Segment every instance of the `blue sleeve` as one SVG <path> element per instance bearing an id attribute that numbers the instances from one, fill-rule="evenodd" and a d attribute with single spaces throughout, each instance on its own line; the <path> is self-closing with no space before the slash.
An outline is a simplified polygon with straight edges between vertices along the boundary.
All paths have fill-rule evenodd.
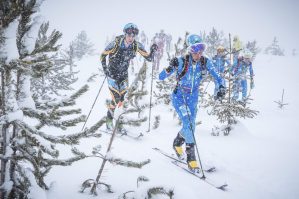
<path id="1" fill-rule="evenodd" d="M 171 75 L 176 69 L 172 66 L 171 65 L 167 67 L 168 68 L 163 69 L 161 73 L 159 75 L 159 80 L 163 80 L 169 77 L 170 75 L 171 77 Z"/>
<path id="2" fill-rule="evenodd" d="M 254 74 L 252 66 L 252 63 L 250 63 L 249 70 L 251 79 L 252 77 L 253 79 Z"/>
<path id="3" fill-rule="evenodd" d="M 214 67 L 209 59 L 207 59 L 207 61 L 206 65 L 209 72 L 217 82 L 219 84 L 217 85 L 221 85 L 225 86 L 224 81 L 224 80 L 216 71 Z"/>

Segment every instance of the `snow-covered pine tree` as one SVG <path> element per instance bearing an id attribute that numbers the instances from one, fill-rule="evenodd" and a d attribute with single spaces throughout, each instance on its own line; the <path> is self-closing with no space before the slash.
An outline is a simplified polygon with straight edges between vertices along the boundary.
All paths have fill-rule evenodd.
<path id="1" fill-rule="evenodd" d="M 201 88 L 201 93 L 203 93 L 206 98 L 207 99 L 202 100 L 201 104 L 203 104 L 201 106 L 205 108 L 212 108 L 210 109 L 212 110 L 208 111 L 208 114 L 217 116 L 218 121 L 221 123 L 225 123 L 226 124 L 221 127 L 215 126 L 215 129 L 212 129 L 212 135 L 219 135 L 222 131 L 224 135 L 228 135 L 231 130 L 232 130 L 233 126 L 233 125 L 237 123 L 237 117 L 246 118 L 252 118 L 256 116 L 258 112 L 249 108 L 248 106 L 246 107 L 243 106 L 239 103 L 232 102 L 231 97 L 231 76 L 229 72 L 225 75 L 226 82 L 229 82 L 225 85 L 227 86 L 228 93 L 225 97 L 225 98 L 220 101 L 215 101 L 213 96 L 208 94 Z M 228 51 L 230 55 L 230 60 L 232 60 L 233 50 L 231 45 Z M 250 104 L 249 101 L 251 100 L 248 95 L 248 97 L 245 103 Z M 231 42 L 231 39 L 229 34 L 229 42 Z M 211 80 L 208 81 L 211 82 Z"/>
<path id="2" fill-rule="evenodd" d="M 214 56 L 215 55 L 217 51 L 217 47 L 220 45 L 224 46 L 224 33 L 222 31 L 218 31 L 213 27 L 211 32 L 209 32 L 207 36 L 206 36 L 204 41 L 207 45 L 207 49 L 205 50 L 205 54 L 209 56 L 210 58 Z"/>
<path id="3" fill-rule="evenodd" d="M 294 48 L 292 51 L 292 56 L 297 56 L 298 52 L 297 54 L 297 49 Z"/>
<path id="4" fill-rule="evenodd" d="M 1 52 L 6 52 L 1 54 L 1 106 L 2 112 L 0 116 L 1 138 L 1 179 L 0 190 L 1 198 L 7 198 L 11 199 L 18 198 L 36 198 L 31 194 L 35 191 L 49 188 L 44 181 L 44 178 L 54 165 L 69 165 L 73 162 L 88 156 L 73 148 L 73 157 L 64 160 L 58 159 L 59 151 L 55 148 L 57 144 L 62 144 L 73 145 L 78 144 L 80 138 L 92 136 L 100 136 L 94 132 L 105 122 L 104 118 L 89 129 L 74 134 L 57 136 L 50 135 L 40 130 L 44 125 L 54 126 L 63 129 L 76 124 L 85 120 L 85 117 L 81 115 L 77 117 L 63 121 L 61 116 L 73 114 L 80 114 L 80 110 L 59 110 L 60 107 L 71 106 L 75 104 L 75 100 L 85 92 L 89 87 L 84 86 L 69 97 L 61 100 L 36 102 L 32 99 L 32 93 L 30 89 L 31 78 L 40 76 L 47 72 L 49 68 L 55 64 L 55 54 L 58 49 L 57 41 L 61 38 L 62 34 L 55 30 L 48 36 L 45 34 L 40 34 L 47 24 L 42 24 L 34 46 L 30 45 L 31 36 L 29 36 L 33 24 L 32 20 L 33 14 L 37 12 L 40 2 L 33 0 L 27 1 L 2 1 L 1 4 L 1 37 Z M 7 56 L 5 32 L 15 20 L 16 18 L 20 18 L 17 22 L 16 48 L 18 51 L 18 57 L 9 60 Z M 28 117 L 33 118 L 40 123 L 36 127 L 32 126 L 32 122 L 28 123 L 26 119 Z"/>
<path id="5" fill-rule="evenodd" d="M 31 88 L 33 95 L 34 101 L 41 100 L 49 100 L 54 97 L 61 96 L 60 91 L 64 90 L 74 90 L 71 86 L 78 79 L 73 78 L 75 74 L 68 71 L 66 67 L 73 63 L 69 63 L 69 57 L 63 56 L 56 51 L 56 53 L 52 55 L 52 62 L 46 62 L 45 65 L 41 66 L 40 69 L 35 72 L 31 80 Z M 47 39 L 47 34 L 49 27 L 49 22 L 41 25 L 38 34 L 38 38 L 35 45 L 41 46 Z"/>
<path id="6" fill-rule="evenodd" d="M 74 78 L 75 76 L 73 75 L 77 72 L 73 71 L 76 66 L 75 61 L 77 60 L 81 60 L 84 55 L 93 55 L 94 52 L 93 45 L 89 40 L 85 31 L 81 31 L 76 37 L 69 45 L 68 48 L 64 50 L 64 52 L 59 55 L 63 58 L 59 61 L 63 62 L 60 64 L 63 64 L 69 66 L 69 74 Z"/>
<path id="7" fill-rule="evenodd" d="M 258 113 L 258 111 L 253 110 L 248 107 L 249 106 L 244 107 L 239 103 L 231 102 L 227 97 L 220 102 L 213 99 L 213 96 L 209 96 L 210 100 L 203 106 L 206 108 L 211 106 L 211 110 L 207 112 L 209 115 L 213 115 L 217 116 L 217 120 L 225 125 L 218 127 L 216 125 L 216 132 L 215 133 L 215 129 L 212 129 L 212 135 L 219 135 L 221 131 L 225 135 L 229 135 L 230 131 L 233 129 L 233 125 L 237 124 L 237 119 L 238 117 L 243 118 L 254 118 Z M 249 102 L 246 103 L 249 104 Z"/>
<path id="8" fill-rule="evenodd" d="M 265 49 L 265 54 L 268 54 L 278 56 L 284 56 L 284 50 L 281 49 L 278 43 L 278 41 L 276 37 L 274 37 L 272 44 Z"/>
<path id="9" fill-rule="evenodd" d="M 131 111 L 127 114 L 124 114 L 121 120 L 120 121 L 120 125 L 123 129 L 126 126 L 133 126 L 135 127 L 142 126 L 140 125 L 150 119 L 145 116 L 144 115 L 148 112 L 145 112 L 150 106 L 148 102 L 149 96 L 148 97 L 149 92 L 146 90 L 148 89 L 147 78 L 148 71 L 146 70 L 150 68 L 151 67 L 147 67 L 147 63 L 144 61 L 143 65 L 140 69 L 134 80 L 128 90 L 128 92 L 125 99 L 124 108 L 125 111 L 130 109 L 135 111 Z M 158 103 L 152 103 L 152 109 L 154 106 Z"/>
<path id="10" fill-rule="evenodd" d="M 257 48 L 257 42 L 255 39 L 254 41 L 250 42 L 252 41 L 248 41 L 246 45 L 246 49 L 248 49 L 252 54 L 252 58 L 251 62 L 252 61 L 254 60 L 256 56 L 261 50 L 258 46 Z"/>

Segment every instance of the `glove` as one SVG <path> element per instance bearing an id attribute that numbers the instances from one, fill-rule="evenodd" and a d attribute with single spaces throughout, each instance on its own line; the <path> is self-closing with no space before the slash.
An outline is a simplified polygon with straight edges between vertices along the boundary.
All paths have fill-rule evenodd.
<path id="1" fill-rule="evenodd" d="M 150 50 L 151 52 L 155 52 L 159 49 L 158 48 L 157 44 L 152 44 L 151 48 L 150 46 Z"/>
<path id="2" fill-rule="evenodd" d="M 220 85 L 219 88 L 219 90 L 217 94 L 216 99 L 220 99 L 224 98 L 226 91 L 225 92 L 225 87 L 222 85 Z"/>
<path id="3" fill-rule="evenodd" d="M 169 63 L 169 65 L 176 67 L 178 67 L 179 64 L 178 59 L 179 58 L 174 57 L 176 58 L 171 59 Z"/>
<path id="4" fill-rule="evenodd" d="M 255 85 L 254 86 L 254 82 L 253 78 L 251 78 L 250 83 L 250 88 L 253 89 Z"/>

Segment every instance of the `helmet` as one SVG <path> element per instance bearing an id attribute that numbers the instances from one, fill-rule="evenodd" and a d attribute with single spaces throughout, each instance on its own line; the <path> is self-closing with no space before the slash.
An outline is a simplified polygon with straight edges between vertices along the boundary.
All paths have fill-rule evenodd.
<path id="1" fill-rule="evenodd" d="M 138 27 L 134 24 L 133 23 L 129 23 L 125 25 L 123 29 L 123 32 L 126 34 L 131 34 L 138 35 L 139 31 Z"/>
<path id="2" fill-rule="evenodd" d="M 188 52 L 193 53 L 198 53 L 200 51 L 204 51 L 206 47 L 206 45 L 202 42 L 202 38 L 198 35 L 192 34 L 193 35 L 189 35 L 187 39 L 188 51 Z"/>
<path id="3" fill-rule="evenodd" d="M 220 53 L 225 51 L 225 48 L 224 47 L 220 45 L 220 46 L 217 47 L 217 52 Z"/>
<path id="4" fill-rule="evenodd" d="M 199 35 L 191 34 L 193 35 L 189 35 L 187 39 L 187 44 L 188 46 L 192 45 L 196 43 L 202 43 L 202 39 Z"/>

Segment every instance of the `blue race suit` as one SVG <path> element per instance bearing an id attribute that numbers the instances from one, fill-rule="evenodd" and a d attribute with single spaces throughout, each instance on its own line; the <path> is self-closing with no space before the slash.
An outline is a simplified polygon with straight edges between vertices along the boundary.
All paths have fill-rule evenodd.
<path id="1" fill-rule="evenodd" d="M 165 79 L 175 72 L 176 72 L 177 81 L 177 85 L 172 94 L 172 103 L 182 122 L 183 126 L 180 133 L 185 140 L 186 144 L 190 144 L 194 143 L 193 133 L 195 132 L 195 123 L 199 93 L 199 88 L 202 77 L 203 68 L 206 68 L 209 72 L 216 80 L 219 85 L 223 85 L 224 81 L 218 74 L 214 68 L 211 62 L 208 58 L 202 56 L 200 61 L 193 63 L 191 54 L 184 57 L 175 58 L 173 59 L 178 59 L 178 66 L 170 66 L 162 71 L 159 75 L 160 81 Z M 180 75 L 185 71 L 183 76 Z"/>
<path id="2" fill-rule="evenodd" d="M 231 69 L 231 73 L 234 79 L 233 84 L 233 98 L 234 100 L 238 100 L 239 96 L 239 92 L 242 91 L 242 100 L 246 100 L 247 96 L 247 79 L 246 75 L 248 70 L 249 70 L 251 80 L 252 78 L 253 80 L 254 72 L 253 74 L 252 62 L 248 61 L 246 61 L 242 58 L 240 58 L 236 61 L 235 61 Z"/>
<path id="3" fill-rule="evenodd" d="M 219 74 L 220 76 L 224 78 L 225 72 L 225 68 L 229 66 L 230 64 L 229 60 L 225 58 L 226 57 L 220 54 L 218 54 L 216 55 L 212 58 L 213 64 L 214 67 Z M 218 89 L 220 85 L 218 85 L 216 80 L 214 80 L 215 86 L 214 92 L 214 96 L 216 96 L 219 90 Z"/>

